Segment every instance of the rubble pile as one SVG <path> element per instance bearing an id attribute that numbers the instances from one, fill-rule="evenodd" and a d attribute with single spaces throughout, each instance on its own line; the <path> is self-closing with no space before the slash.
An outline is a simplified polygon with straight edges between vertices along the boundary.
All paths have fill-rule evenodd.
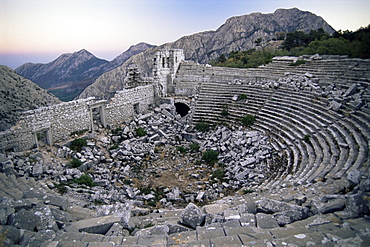
<path id="1" fill-rule="evenodd" d="M 268 143 L 268 138 L 258 131 L 250 131 L 241 127 L 231 127 L 219 126 L 209 132 L 200 132 L 186 123 L 186 119 L 180 117 L 172 106 L 164 104 L 157 108 L 151 113 L 139 116 L 118 128 L 112 129 L 109 134 L 96 135 L 92 134 L 87 135 L 87 145 L 78 150 L 71 150 L 71 142 L 60 146 L 55 150 L 33 153 L 25 157 L 15 152 L 12 167 L 17 176 L 32 177 L 45 181 L 51 189 L 58 190 L 68 196 L 84 201 L 86 206 L 94 208 L 98 203 L 109 204 L 119 202 L 124 203 L 128 200 L 132 200 L 135 205 L 172 208 L 174 203 L 178 205 L 195 201 L 202 202 L 214 200 L 231 193 L 243 187 L 258 185 L 268 177 L 272 148 Z M 219 156 L 215 166 L 202 161 L 202 155 L 209 150 L 215 150 Z M 190 149 L 192 145 L 198 146 L 195 150 Z"/>

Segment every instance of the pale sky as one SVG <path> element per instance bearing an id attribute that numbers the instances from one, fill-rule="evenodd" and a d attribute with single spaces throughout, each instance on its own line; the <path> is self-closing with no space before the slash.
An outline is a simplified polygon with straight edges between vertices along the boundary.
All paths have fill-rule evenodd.
<path id="1" fill-rule="evenodd" d="M 311 12 L 324 18 L 334 29 L 349 30 L 353 31 L 370 24 L 370 0 L 208 0 L 0 0 L 0 64 L 15 68 L 27 62 L 46 63 L 56 59 L 59 55 L 85 49 L 102 59 L 111 60 L 126 50 L 132 45 L 142 42 L 158 45 L 176 40 L 183 36 L 203 31 L 215 30 L 229 18 L 233 16 L 249 14 L 254 12 L 271 13 L 280 8 L 291 8 L 296 7 L 302 10 Z"/>

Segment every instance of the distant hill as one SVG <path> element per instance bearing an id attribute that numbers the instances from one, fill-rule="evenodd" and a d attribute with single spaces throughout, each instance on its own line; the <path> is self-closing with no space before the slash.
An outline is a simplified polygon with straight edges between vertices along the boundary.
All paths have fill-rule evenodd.
<path id="1" fill-rule="evenodd" d="M 17 123 L 21 112 L 42 107 L 60 103 L 61 101 L 53 95 L 40 87 L 31 81 L 19 75 L 13 70 L 5 66 L 0 65 L 0 131 L 6 130 Z"/>
<path id="2" fill-rule="evenodd" d="M 96 57 L 92 54 L 84 49 L 77 52 L 71 53 L 63 54 L 50 63 L 42 64 L 27 63 L 17 68 L 15 71 L 19 74 L 33 81 L 44 89 L 46 89 L 64 101 L 68 101 L 74 98 L 89 85 L 100 75 L 119 66 L 130 57 L 139 53 L 148 48 L 154 46 L 144 43 L 140 43 L 134 46 L 133 46 L 110 62 Z"/>
<path id="3" fill-rule="evenodd" d="M 274 39 L 280 34 L 301 30 L 307 32 L 321 28 L 328 33 L 333 33 L 335 30 L 322 18 L 312 13 L 295 8 L 291 9 L 278 9 L 273 13 L 267 14 L 257 13 L 229 18 L 226 22 L 215 31 L 208 31 L 182 37 L 174 42 L 164 44 L 156 48 L 150 48 L 139 54 L 130 58 L 120 66 L 102 75 L 97 79 L 79 95 L 79 98 L 84 98 L 92 96 L 108 99 L 115 91 L 123 89 L 124 83 L 124 79 L 127 73 L 127 69 L 130 64 L 135 63 L 140 71 L 146 75 L 150 75 L 152 70 L 152 60 L 156 49 L 173 48 L 184 49 L 186 59 L 201 63 L 206 63 L 217 58 L 222 54 L 228 54 L 234 51 L 238 51 L 247 50 L 256 47 L 256 40 L 259 39 L 263 42 Z"/>

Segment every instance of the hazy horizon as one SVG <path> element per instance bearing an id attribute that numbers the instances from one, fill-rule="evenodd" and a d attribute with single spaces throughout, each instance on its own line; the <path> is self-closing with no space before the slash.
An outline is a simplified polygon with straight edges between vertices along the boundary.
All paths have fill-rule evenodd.
<path id="1" fill-rule="evenodd" d="M 36 0 L 32 1 L 24 0 L 0 0 L 0 31 L 2 35 L 0 39 L 0 64 L 8 66 L 14 69 L 27 62 L 38 63 L 47 63 L 52 61 L 62 54 L 75 52 L 85 48 L 97 57 L 110 61 L 133 45 L 144 42 L 154 45 L 159 45 L 177 40 L 183 36 L 210 30 L 215 30 L 225 22 L 228 18 L 257 12 L 272 13 L 279 8 L 292 8 L 296 7 L 304 11 L 309 11 L 321 17 L 336 30 L 349 30 L 354 31 L 370 24 L 370 1 L 364 0 L 347 1 L 339 0 L 318 1 L 286 0 L 268 0 L 264 1 L 246 0 L 208 0 L 204 1 L 186 0 L 99 0 L 92 1 L 84 0 L 67 0 L 63 1 L 53 0 Z"/>

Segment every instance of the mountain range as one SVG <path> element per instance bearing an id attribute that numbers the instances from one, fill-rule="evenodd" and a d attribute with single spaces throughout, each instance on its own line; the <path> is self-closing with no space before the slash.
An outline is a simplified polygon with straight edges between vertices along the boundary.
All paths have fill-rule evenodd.
<path id="1" fill-rule="evenodd" d="M 130 57 L 139 53 L 148 48 L 153 47 L 154 46 L 144 43 L 140 43 L 129 48 L 129 49 L 118 56 L 110 62 L 96 57 L 85 49 L 72 53 L 62 54 L 56 59 L 49 63 L 44 64 L 40 63 L 27 63 L 18 67 L 15 71 L 19 74 L 31 80 L 43 88 L 46 89 L 65 101 L 71 100 L 95 80 L 100 75 L 121 65 Z"/>
<path id="2" fill-rule="evenodd" d="M 276 38 L 277 34 L 291 32 L 299 30 L 307 32 L 321 28 L 330 34 L 335 31 L 324 19 L 312 13 L 295 8 L 291 9 L 279 9 L 272 13 L 267 14 L 255 13 L 230 18 L 215 31 L 205 31 L 182 37 L 173 42 L 163 44 L 157 47 L 142 42 L 133 46 L 110 62 L 97 58 L 86 50 L 62 55 L 52 62 L 45 64 L 37 64 L 27 63 L 16 69 L 17 73 L 33 81 L 42 87 L 47 89 L 65 101 L 75 98 L 84 98 L 94 96 L 99 99 L 109 99 L 116 91 L 124 89 L 124 81 L 130 64 L 136 64 L 140 72 L 145 76 L 151 76 L 153 63 L 152 59 L 157 49 L 165 49 L 176 48 L 183 49 L 186 59 L 201 63 L 206 63 L 217 58 L 222 54 L 228 54 L 232 51 L 248 50 L 256 47 L 256 40 L 261 39 L 263 43 Z"/>
<path id="3" fill-rule="evenodd" d="M 121 65 L 115 69 L 105 73 L 100 76 L 77 97 L 84 98 L 94 96 L 97 98 L 107 99 L 113 95 L 115 91 L 124 89 L 124 81 L 130 64 L 136 64 L 139 70 L 146 76 L 151 75 L 153 65 L 152 60 L 157 49 L 175 48 L 184 49 L 185 59 L 194 61 L 200 63 L 206 63 L 217 58 L 222 54 L 228 54 L 232 51 L 238 51 L 251 49 L 256 47 L 255 41 L 260 38 L 265 42 L 274 39 L 278 33 L 286 33 L 300 30 L 306 32 L 323 28 L 325 32 L 332 33 L 335 31 L 323 18 L 309 12 L 295 8 L 291 9 L 279 9 L 274 12 L 269 14 L 255 13 L 230 18 L 221 26 L 217 30 L 202 32 L 182 37 L 176 41 L 164 44 L 154 48 L 150 48 L 130 58 Z"/>

